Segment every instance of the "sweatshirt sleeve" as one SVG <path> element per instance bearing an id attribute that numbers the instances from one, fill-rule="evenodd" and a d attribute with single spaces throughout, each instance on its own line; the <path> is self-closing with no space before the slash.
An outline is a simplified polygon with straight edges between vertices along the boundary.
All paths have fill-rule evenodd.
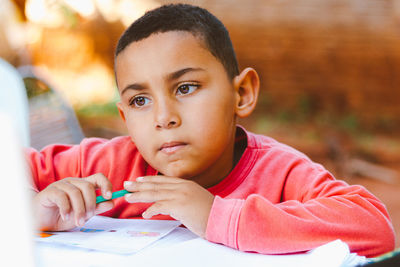
<path id="1" fill-rule="evenodd" d="M 40 151 L 38 151 L 32 148 L 28 148 L 25 152 L 30 169 L 32 178 L 32 186 L 35 191 L 39 192 L 55 181 L 68 177 L 81 177 L 80 154 L 80 149 L 79 145 L 60 145 L 56 144 L 47 146 Z"/>
<path id="2" fill-rule="evenodd" d="M 287 176 L 282 184 L 281 201 L 273 203 L 261 194 L 252 194 L 243 199 L 232 199 L 216 196 L 210 214 L 205 237 L 210 241 L 223 244 L 244 251 L 252 251 L 267 254 L 279 254 L 306 251 L 339 238 L 348 244 L 352 252 L 367 256 L 375 256 L 394 249 L 394 232 L 387 212 L 383 204 L 362 186 L 350 186 L 342 181 L 335 180 L 322 166 L 303 159 L 294 159 L 287 166 L 279 169 Z"/>
<path id="3" fill-rule="evenodd" d="M 30 148 L 26 150 L 26 156 L 31 172 L 33 189 L 38 192 L 42 190 L 52 183 L 58 180 L 69 177 L 86 177 L 98 173 L 102 173 L 112 182 L 114 190 L 118 190 L 122 189 L 123 183 L 126 179 L 146 175 L 150 175 L 154 173 L 153 169 L 148 167 L 148 165 L 141 156 L 136 147 L 128 136 L 120 136 L 109 140 L 98 138 L 86 138 L 78 145 L 59 145 L 61 144 L 49 145 L 40 151 Z"/>

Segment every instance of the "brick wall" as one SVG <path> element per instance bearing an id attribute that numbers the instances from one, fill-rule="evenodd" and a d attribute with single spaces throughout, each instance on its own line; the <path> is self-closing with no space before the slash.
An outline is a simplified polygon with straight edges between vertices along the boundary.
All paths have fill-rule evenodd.
<path id="1" fill-rule="evenodd" d="M 368 126 L 385 127 L 389 130 L 395 129 L 400 122 L 400 0 L 304 0 L 300 1 L 278 0 L 253 0 L 247 1 L 233 0 L 203 1 L 186 1 L 206 8 L 222 20 L 230 32 L 241 68 L 252 65 L 259 72 L 262 82 L 262 92 L 257 112 L 261 113 L 282 110 L 294 113 L 299 112 L 306 112 L 312 117 L 326 114 L 342 116 L 353 115 Z"/>

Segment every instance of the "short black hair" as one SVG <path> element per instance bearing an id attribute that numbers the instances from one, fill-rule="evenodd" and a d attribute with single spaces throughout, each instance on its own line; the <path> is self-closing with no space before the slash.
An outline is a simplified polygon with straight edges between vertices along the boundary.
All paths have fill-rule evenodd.
<path id="1" fill-rule="evenodd" d="M 229 33 L 221 21 L 205 9 L 199 7 L 186 4 L 167 4 L 147 12 L 141 17 L 132 23 L 121 36 L 116 47 L 115 58 L 130 44 L 146 38 L 155 33 L 162 33 L 170 31 L 186 31 L 203 40 L 207 48 L 223 65 L 230 79 L 232 79 L 239 74 L 238 64 Z"/>

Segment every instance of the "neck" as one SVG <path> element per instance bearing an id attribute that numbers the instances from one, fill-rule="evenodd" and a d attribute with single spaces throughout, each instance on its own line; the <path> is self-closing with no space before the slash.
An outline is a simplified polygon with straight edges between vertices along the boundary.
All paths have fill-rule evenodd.
<path id="1" fill-rule="evenodd" d="M 217 184 L 223 180 L 230 172 L 233 168 L 233 159 L 226 161 L 225 167 L 221 170 L 221 169 L 212 168 L 208 169 L 199 175 L 192 178 L 191 179 L 200 185 L 205 188 L 209 188 Z"/>
<path id="2" fill-rule="evenodd" d="M 216 162 L 216 163 L 209 167 L 204 171 L 200 174 L 194 177 L 189 178 L 194 181 L 203 187 L 208 188 L 213 186 L 221 182 L 232 170 L 239 160 L 244 150 L 242 150 L 242 146 L 235 147 L 235 143 L 236 135 L 236 130 L 234 130 L 230 141 L 227 148 L 223 154 Z"/>

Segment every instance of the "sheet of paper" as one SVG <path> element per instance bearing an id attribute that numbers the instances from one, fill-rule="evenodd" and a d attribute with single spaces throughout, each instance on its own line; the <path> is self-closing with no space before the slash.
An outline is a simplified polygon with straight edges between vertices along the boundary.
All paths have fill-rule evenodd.
<path id="1" fill-rule="evenodd" d="M 347 245 L 339 240 L 334 241 L 306 253 L 287 255 L 264 255 L 255 253 L 243 252 L 222 245 L 211 243 L 201 238 L 197 238 L 172 246 L 167 249 L 164 248 L 160 249 L 144 250 L 135 255 L 135 263 L 142 264 L 149 266 L 206 266 L 228 266 L 232 267 L 249 266 L 256 266 L 273 267 L 277 266 L 284 267 L 341 267 L 350 253 Z"/>
<path id="2" fill-rule="evenodd" d="M 135 253 L 165 236 L 181 224 L 179 221 L 165 220 L 147 220 L 131 219 L 127 220 L 110 218 L 101 216 L 95 216 L 82 227 L 78 227 L 66 232 L 46 232 L 41 234 L 36 237 L 37 242 L 55 243 L 95 250 L 120 254 L 130 254 Z"/>
<path id="3" fill-rule="evenodd" d="M 183 227 L 178 227 L 173 230 L 173 231 L 156 242 L 153 243 L 145 249 L 139 252 L 147 251 L 145 250 L 160 249 L 165 249 L 170 248 L 175 245 L 177 245 L 183 242 L 198 238 L 198 236 L 193 233 L 189 230 Z"/>
<path id="4" fill-rule="evenodd" d="M 355 253 L 350 253 L 350 254 L 342 264 L 340 267 L 350 267 L 361 266 L 366 264 L 369 263 L 369 259 L 364 256 L 360 256 Z"/>
<path id="5" fill-rule="evenodd" d="M 175 267 L 184 266 L 228 266 L 232 267 L 253 266 L 273 267 L 277 266 L 284 267 L 312 267 L 316 266 L 333 267 L 353 267 L 362 262 L 365 258 L 349 252 L 349 248 L 346 244 L 339 240 L 331 242 L 306 253 L 289 255 L 263 255 L 255 253 L 242 252 L 222 245 L 212 243 L 198 237 L 185 228 L 181 227 L 177 227 L 168 234 L 150 245 L 141 250 L 137 253 L 125 255 L 86 249 L 78 247 L 73 247 L 61 244 L 40 242 L 36 248 L 38 261 L 38 266 L 46 267 L 51 266 L 65 267 L 94 266 L 98 267 L 121 266 L 139 266 L 143 265 L 150 266 L 171 266 Z"/>
<path id="6" fill-rule="evenodd" d="M 89 266 L 104 267 L 116 266 L 120 267 L 136 265 L 136 259 L 138 255 L 145 251 L 169 249 L 183 242 L 197 238 L 197 236 L 184 227 L 177 227 L 168 234 L 160 239 L 141 250 L 137 253 L 128 255 L 124 254 L 117 254 L 71 246 L 59 243 L 51 243 L 37 242 L 35 248 L 37 262 L 36 266 L 45 267 L 51 267 L 55 266 L 60 267 L 85 267 Z M 165 258 L 163 266 L 169 266 L 168 263 L 169 258 Z M 149 257 L 157 257 L 157 254 L 153 254 Z"/>

